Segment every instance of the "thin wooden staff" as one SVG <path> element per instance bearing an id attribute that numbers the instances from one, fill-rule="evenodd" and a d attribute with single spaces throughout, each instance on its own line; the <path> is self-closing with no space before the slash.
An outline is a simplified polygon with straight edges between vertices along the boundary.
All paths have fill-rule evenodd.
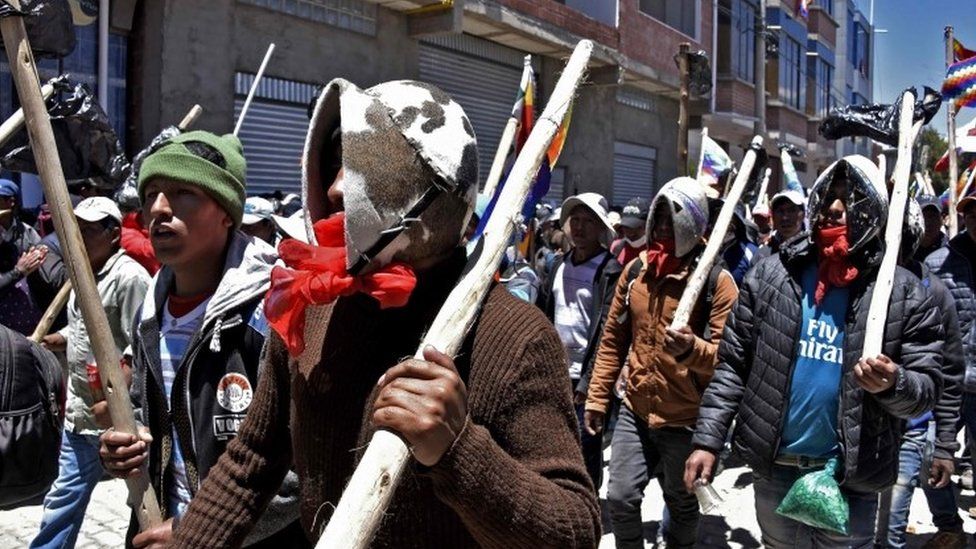
<path id="1" fill-rule="evenodd" d="M 906 91 L 902 100 L 899 124 L 899 137 L 897 158 L 894 169 L 894 185 L 889 202 L 887 224 L 885 230 L 885 252 L 879 268 L 871 301 L 866 324 L 862 357 L 873 358 L 882 353 L 884 333 L 895 270 L 901 249 L 901 241 L 908 191 L 908 185 L 910 176 L 912 149 L 915 137 L 921 128 L 922 120 L 913 126 L 914 97 L 912 93 Z"/>
<path id="2" fill-rule="evenodd" d="M 87 329 L 103 384 L 110 416 L 115 430 L 131 434 L 137 434 L 135 420 L 123 374 L 119 366 L 119 355 L 109 329 L 107 318 L 98 295 L 96 284 L 72 208 L 45 102 L 42 96 L 36 68 L 21 16 L 0 18 L 0 28 L 11 72 L 25 116 L 26 126 L 42 184 L 50 205 L 53 219 L 68 270 Z M 140 528 L 145 529 L 161 522 L 161 515 L 155 494 L 148 482 L 146 473 L 126 480 L 130 504 L 135 508 Z M 15 9 L 20 9 L 20 0 L 6 0 Z"/>
<path id="3" fill-rule="evenodd" d="M 754 148 L 749 148 L 743 160 L 739 172 L 725 199 L 706 246 L 693 272 L 679 301 L 674 318 L 670 326 L 674 331 L 688 325 L 694 307 L 703 288 L 709 273 L 720 254 L 724 238 L 733 217 L 735 208 L 742 196 L 749 181 L 750 175 L 756 161 L 756 153 Z M 755 146 L 762 146 L 762 136 L 755 136 L 752 142 Z"/>
<path id="4" fill-rule="evenodd" d="M 191 126 L 192 126 L 202 113 L 203 111 L 202 107 L 198 104 L 195 104 L 179 123 L 178 127 L 181 131 L 185 131 Z"/>
<path id="5" fill-rule="evenodd" d="M 233 131 L 233 135 L 237 136 L 242 126 L 243 121 L 249 108 L 257 89 L 259 83 L 275 48 L 275 44 L 271 43 L 268 48 L 261 64 L 252 84 Z"/>
<path id="6" fill-rule="evenodd" d="M 766 168 L 765 170 L 763 179 L 760 185 L 755 204 L 757 208 L 763 200 L 766 195 L 771 176 L 772 168 Z"/>
<path id="7" fill-rule="evenodd" d="M 419 347 L 414 357 L 422 359 L 422 351 L 428 344 L 448 355 L 455 355 L 473 322 L 510 238 L 518 224 L 521 211 L 542 160 L 564 117 L 582 79 L 593 48 L 592 41 L 584 40 L 577 45 L 540 118 L 535 125 L 515 162 L 481 238 L 482 246 L 468 272 L 451 292 Z M 373 437 L 316 547 L 321 548 L 362 548 L 368 545 L 381 521 L 411 456 L 409 449 L 402 439 L 390 431 L 380 430 Z"/>
<path id="8" fill-rule="evenodd" d="M 71 281 L 67 280 L 63 284 L 36 326 L 34 331 L 29 339 L 39 344 L 47 334 L 58 315 L 67 303 L 72 287 Z"/>
<path id="9" fill-rule="evenodd" d="M 3 146 L 20 128 L 24 123 L 24 112 L 22 108 L 16 111 L 6 120 L 0 126 L 0 146 Z M 54 87 L 52 83 L 46 83 L 41 90 L 41 94 L 44 102 L 54 93 Z"/>
<path id="10" fill-rule="evenodd" d="M 515 116 L 511 116 L 507 122 L 497 148 L 482 194 L 489 197 L 493 196 L 501 177 L 508 154 L 513 142 L 520 124 L 519 118 Z M 523 75 L 527 67 L 531 65 L 531 55 L 525 55 L 524 62 Z"/>

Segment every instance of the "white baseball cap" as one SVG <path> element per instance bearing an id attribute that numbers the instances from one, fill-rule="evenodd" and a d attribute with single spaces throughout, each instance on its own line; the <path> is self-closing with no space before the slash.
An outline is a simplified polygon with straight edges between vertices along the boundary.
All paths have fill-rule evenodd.
<path id="1" fill-rule="evenodd" d="M 283 216 L 273 215 L 272 218 L 280 230 L 284 233 L 286 237 L 294 239 L 305 243 L 309 242 L 305 224 L 305 214 L 303 210 L 299 210 L 289 216 Z"/>
<path id="2" fill-rule="evenodd" d="M 560 226 L 565 225 L 573 209 L 578 205 L 582 205 L 593 211 L 606 228 L 609 234 L 613 234 L 615 230 L 608 217 L 608 204 L 606 200 L 602 195 L 592 192 L 586 192 L 578 195 L 569 197 L 563 202 L 560 212 Z"/>
<path id="3" fill-rule="evenodd" d="M 108 217 L 114 219 L 118 224 L 122 224 L 122 215 L 116 203 L 109 198 L 100 196 L 87 198 L 81 201 L 74 209 L 75 216 L 85 221 L 92 222 L 98 222 Z"/>
<path id="4" fill-rule="evenodd" d="M 805 198 L 801 192 L 791 189 L 781 191 L 775 195 L 773 197 L 770 202 L 771 209 L 775 208 L 776 203 L 781 199 L 786 199 L 797 206 L 803 207 L 805 203 Z"/>
<path id="5" fill-rule="evenodd" d="M 251 197 L 246 199 L 244 206 L 242 221 L 242 225 L 251 225 L 259 222 L 263 220 L 271 220 L 274 213 L 274 208 L 270 201 L 260 197 Z"/>

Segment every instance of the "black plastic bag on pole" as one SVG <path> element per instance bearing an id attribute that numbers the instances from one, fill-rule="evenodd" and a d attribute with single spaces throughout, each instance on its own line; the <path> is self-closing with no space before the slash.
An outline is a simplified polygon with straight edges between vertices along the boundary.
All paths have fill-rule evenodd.
<path id="1" fill-rule="evenodd" d="M 176 126 L 170 126 L 165 128 L 152 140 L 148 146 L 135 155 L 127 171 L 126 179 L 116 193 L 114 198 L 120 205 L 125 204 L 138 207 L 138 174 L 142 163 L 147 156 L 156 150 L 163 144 L 173 137 L 181 134 L 183 132 Z"/>
<path id="2" fill-rule="evenodd" d="M 28 40 L 35 57 L 46 58 L 63 58 L 72 53 L 76 45 L 76 39 L 71 9 L 67 0 L 22 0 L 20 10 L 16 10 L 5 0 L 0 0 L 0 17 L 17 16 L 23 16 Z M 4 45 L 0 43 L 0 51 Z"/>
<path id="3" fill-rule="evenodd" d="M 752 142 L 748 148 L 756 152 L 756 159 L 752 171 L 749 176 L 748 182 L 741 198 L 742 204 L 754 204 L 758 197 L 758 193 L 761 187 L 762 182 L 765 176 L 765 172 L 769 162 L 769 158 L 764 146 Z"/>
<path id="4" fill-rule="evenodd" d="M 894 147 L 898 145 L 899 106 L 895 104 L 867 104 L 833 108 L 819 127 L 819 134 L 830 141 L 848 137 L 868 137 L 878 142 Z M 913 116 L 914 121 L 922 120 L 926 124 L 931 120 L 941 107 L 942 97 L 940 93 L 926 86 L 922 99 L 916 101 Z M 918 97 L 915 89 L 910 87 L 907 91 Z"/>
<path id="5" fill-rule="evenodd" d="M 65 178 L 68 182 L 90 180 L 98 187 L 114 190 L 125 180 L 131 168 L 108 117 L 86 84 L 70 84 L 64 76 L 55 82 L 56 91 L 46 102 Z M 34 156 L 30 146 L 26 128 L 21 128 L 0 150 L 0 167 L 15 172 L 37 173 Z"/>

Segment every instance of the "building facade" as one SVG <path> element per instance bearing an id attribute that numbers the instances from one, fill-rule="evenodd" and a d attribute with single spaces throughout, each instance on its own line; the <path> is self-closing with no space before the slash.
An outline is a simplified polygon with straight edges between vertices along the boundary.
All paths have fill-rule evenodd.
<path id="1" fill-rule="evenodd" d="M 719 0 L 715 56 L 717 68 L 714 107 L 702 120 L 711 135 L 728 149 L 733 158 L 740 158 L 755 132 L 757 105 L 755 90 L 757 67 L 763 67 L 765 78 L 765 119 L 767 130 L 766 147 L 771 156 L 772 173 L 770 189 L 774 193 L 781 185 L 777 144 L 786 143 L 797 146 L 804 154 L 793 162 L 805 186 L 812 185 L 817 173 L 839 157 L 848 154 L 870 154 L 871 146 L 867 138 L 827 141 L 818 134 L 817 128 L 832 107 L 873 102 L 872 85 L 873 29 L 853 0 L 813 0 L 806 17 L 802 17 L 794 0 L 766 0 L 765 26 L 759 29 L 760 0 Z M 755 44 L 756 39 L 765 41 L 765 59 L 756 59 Z"/>
<path id="2" fill-rule="evenodd" d="M 690 42 L 693 49 L 712 51 L 714 0 L 471 0 L 448 2 L 426 0 L 368 1 L 358 0 L 215 0 L 204 3 L 189 0 L 139 1 L 129 36 L 131 63 L 129 78 L 130 94 L 141 99 L 131 105 L 130 141 L 146 144 L 158 129 L 177 120 L 196 102 L 205 108 L 199 127 L 229 132 L 268 44 L 274 42 L 277 48 L 240 132 L 249 164 L 249 192 L 294 191 L 300 186 L 300 159 L 310 103 L 320 86 L 339 76 L 364 87 L 387 80 L 404 78 L 426 80 L 443 88 L 465 107 L 477 134 L 483 181 L 517 93 L 525 54 L 531 54 L 537 77 L 538 105 L 543 106 L 569 53 L 579 39 L 588 38 L 597 44 L 588 80 L 578 93 L 566 146 L 554 174 L 549 200 L 588 190 L 603 193 L 612 204 L 621 205 L 634 196 L 650 197 L 660 183 L 678 174 L 676 158 L 679 74 L 673 57 L 681 42 Z"/>

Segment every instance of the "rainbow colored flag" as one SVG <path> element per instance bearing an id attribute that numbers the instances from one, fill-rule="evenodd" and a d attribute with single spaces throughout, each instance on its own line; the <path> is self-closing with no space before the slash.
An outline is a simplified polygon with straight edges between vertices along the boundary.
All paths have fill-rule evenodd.
<path id="1" fill-rule="evenodd" d="M 720 194 L 719 185 L 720 178 L 732 170 L 735 163 L 721 146 L 706 134 L 702 134 L 702 138 L 700 167 L 696 179 L 708 190 L 713 190 L 716 194 Z"/>
<path id="2" fill-rule="evenodd" d="M 947 75 L 942 87 L 942 94 L 945 99 L 953 100 L 958 107 L 972 106 L 976 104 L 976 57 L 951 64 L 947 70 Z"/>
<path id="3" fill-rule="evenodd" d="M 797 11 L 800 17 L 807 19 L 809 15 L 809 6 L 812 4 L 813 0 L 797 0 Z"/>
<path id="4" fill-rule="evenodd" d="M 518 154 L 528 137 L 534 124 L 535 84 L 534 70 L 531 63 L 531 55 L 525 55 L 523 71 L 521 78 L 519 91 L 512 112 L 511 116 L 519 121 L 519 128 L 516 135 L 514 153 Z"/>
<path id="5" fill-rule="evenodd" d="M 962 61 L 976 57 L 976 52 L 965 48 L 959 40 L 953 38 L 953 43 L 954 61 L 957 62 Z"/>

